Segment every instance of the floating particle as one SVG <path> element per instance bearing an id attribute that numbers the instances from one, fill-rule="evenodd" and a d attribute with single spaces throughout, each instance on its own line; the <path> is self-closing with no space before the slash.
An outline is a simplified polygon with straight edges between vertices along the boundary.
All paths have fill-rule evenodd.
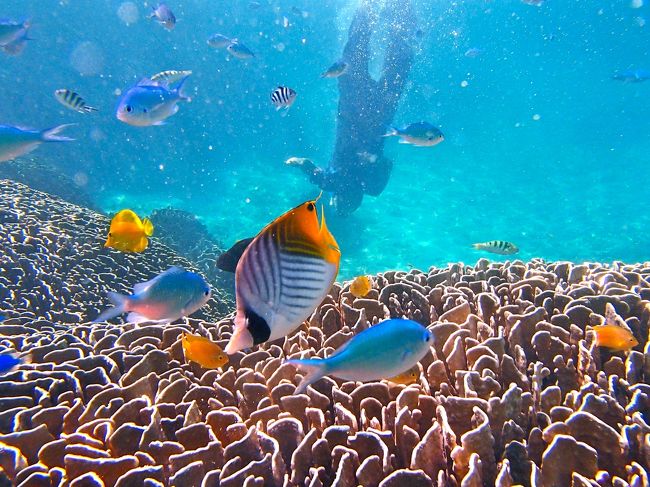
<path id="1" fill-rule="evenodd" d="M 539 121 L 541 118 L 542 117 L 538 114 L 534 114 L 532 117 L 533 120 L 535 121 Z"/>
<path id="2" fill-rule="evenodd" d="M 466 88 L 468 85 L 469 84 L 467 80 L 463 80 L 460 84 L 460 85 L 462 88 Z"/>
<path id="3" fill-rule="evenodd" d="M 282 52 L 284 51 L 286 47 L 284 43 L 281 42 L 277 44 L 276 45 L 275 47 L 278 52 Z"/>
<path id="4" fill-rule="evenodd" d="M 137 23 L 139 17 L 139 13 L 137 5 L 133 2 L 129 1 L 125 1 L 118 7 L 117 14 L 124 24 L 128 26 Z"/>
<path id="5" fill-rule="evenodd" d="M 79 72 L 83 76 L 90 76 L 99 74 L 104 67 L 104 54 L 100 47 L 96 44 L 90 41 L 83 41 L 75 47 L 70 56 L 70 63 L 75 70 Z"/>
<path id="6" fill-rule="evenodd" d="M 630 7 L 636 9 L 641 8 L 643 5 L 643 0 L 631 0 Z"/>
<path id="7" fill-rule="evenodd" d="M 74 174 L 73 179 L 74 183 L 78 186 L 83 186 L 87 185 L 88 181 L 88 176 L 86 173 L 82 172 L 78 172 Z"/>
<path id="8" fill-rule="evenodd" d="M 644 27 L 646 23 L 646 21 L 644 17 L 638 16 L 639 17 L 635 17 L 634 20 L 639 27 Z"/>

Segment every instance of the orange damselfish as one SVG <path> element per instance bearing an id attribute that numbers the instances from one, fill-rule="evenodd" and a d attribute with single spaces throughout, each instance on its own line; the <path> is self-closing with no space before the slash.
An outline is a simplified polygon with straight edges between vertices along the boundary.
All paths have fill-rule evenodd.
<path id="1" fill-rule="evenodd" d="M 210 369 L 219 368 L 227 364 L 229 360 L 227 356 L 219 345 L 213 342 L 207 338 L 199 335 L 194 335 L 187 333 L 183 333 L 182 342 L 183 351 L 186 359 L 198 363 L 201 367 Z"/>

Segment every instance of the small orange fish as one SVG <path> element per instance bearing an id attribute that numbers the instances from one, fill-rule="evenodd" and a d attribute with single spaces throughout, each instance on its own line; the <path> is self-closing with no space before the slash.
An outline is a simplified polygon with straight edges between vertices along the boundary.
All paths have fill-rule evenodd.
<path id="1" fill-rule="evenodd" d="M 368 294 L 372 287 L 372 279 L 365 275 L 362 275 L 355 278 L 350 285 L 349 290 L 352 295 L 357 298 L 363 298 Z"/>
<path id="2" fill-rule="evenodd" d="M 201 367 L 210 369 L 219 368 L 227 364 L 229 360 L 227 356 L 219 345 L 200 335 L 194 335 L 183 332 L 182 343 L 185 359 L 198 363 Z"/>
<path id="3" fill-rule="evenodd" d="M 638 342 L 630 331 L 620 326 L 607 324 L 605 325 L 598 325 L 593 328 L 596 335 L 596 342 L 597 346 L 606 347 L 616 351 L 626 351 L 631 349 L 638 345 Z"/>
<path id="4" fill-rule="evenodd" d="M 418 382 L 421 372 L 420 367 L 418 362 L 412 367 L 404 372 L 386 380 L 398 384 L 409 385 Z"/>
<path id="5" fill-rule="evenodd" d="M 153 225 L 149 219 L 145 218 L 142 221 L 132 210 L 124 209 L 117 213 L 112 219 L 107 239 L 104 246 L 114 248 L 126 252 L 142 252 L 148 247 L 148 239 L 153 233 Z"/>

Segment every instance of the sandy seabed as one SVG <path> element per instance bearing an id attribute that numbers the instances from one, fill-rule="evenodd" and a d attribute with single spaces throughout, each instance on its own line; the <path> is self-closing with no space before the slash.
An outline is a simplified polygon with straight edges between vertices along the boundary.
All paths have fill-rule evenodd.
<path id="1" fill-rule="evenodd" d="M 66 263 L 65 248 L 74 256 L 96 244 L 73 238 L 89 228 L 89 214 L 17 184 L 0 183 L 0 246 L 0 307 L 7 318 L 0 325 L 0 346 L 7 350 L 29 353 L 31 360 L 0 380 L 0 485 L 41 486 L 322 486 L 484 486 L 647 486 L 650 445 L 650 360 L 646 352 L 650 316 L 650 264 L 513 262 L 494 264 L 482 259 L 473 266 L 455 264 L 427 271 L 392 271 L 374 276 L 374 286 L 367 298 L 353 298 L 345 285 L 336 284 L 308 322 L 290 337 L 233 356 L 224 370 L 206 370 L 184 360 L 180 339 L 182 331 L 205 334 L 224 346 L 232 331 L 232 315 L 219 318 L 232 304 L 219 295 L 199 317 L 166 326 L 87 323 L 102 306 L 101 287 L 124 287 L 175 262 L 188 263 L 162 246 L 146 259 L 103 252 L 102 267 L 85 254 L 73 267 Z M 384 381 L 364 384 L 325 378 L 310 386 L 305 394 L 293 394 L 301 378 L 292 366 L 283 364 L 284 357 L 327 356 L 358 332 L 388 317 L 409 317 L 431 328 L 435 340 L 430 353 L 422 361 L 419 382 L 405 387 Z M 612 352 L 595 346 L 590 327 L 603 323 L 606 303 L 613 305 L 640 343 L 630 352 Z M 71 238 L 61 238 L 68 224 Z"/>

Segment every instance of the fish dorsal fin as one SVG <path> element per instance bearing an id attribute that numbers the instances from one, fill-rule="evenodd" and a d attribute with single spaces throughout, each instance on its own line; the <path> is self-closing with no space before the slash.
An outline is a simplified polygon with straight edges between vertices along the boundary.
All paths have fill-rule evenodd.
<path id="1" fill-rule="evenodd" d="M 167 269 L 167 270 L 160 274 L 161 275 L 166 275 L 177 274 L 185 272 L 186 271 L 182 268 L 178 266 L 172 266 Z"/>
<path id="2" fill-rule="evenodd" d="M 155 282 L 156 278 L 154 278 L 150 280 L 145 282 L 140 283 L 136 283 L 133 287 L 133 291 L 134 295 L 142 294 L 143 293 Z"/>
<path id="3" fill-rule="evenodd" d="M 141 224 L 141 220 L 136 213 L 129 209 L 123 209 L 116 214 L 113 218 L 113 222 L 134 223 Z"/>
<path id="4" fill-rule="evenodd" d="M 216 265 L 221 270 L 234 273 L 238 263 L 245 250 L 254 239 L 254 237 L 238 240 L 232 247 L 218 257 Z"/>
<path id="5" fill-rule="evenodd" d="M 147 77 L 145 77 L 138 81 L 137 86 L 165 86 L 162 84 L 158 81 L 154 81 Z"/>

